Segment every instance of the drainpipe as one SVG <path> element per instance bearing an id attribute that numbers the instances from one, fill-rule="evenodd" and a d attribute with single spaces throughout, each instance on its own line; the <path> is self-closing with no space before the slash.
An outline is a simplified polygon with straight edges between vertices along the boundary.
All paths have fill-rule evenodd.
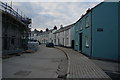
<path id="1" fill-rule="evenodd" d="M 120 61 L 120 50 L 119 49 L 120 45 L 120 41 L 119 43 L 120 39 L 119 37 L 120 33 L 119 35 L 120 31 L 120 26 L 119 28 L 120 24 L 119 22 L 120 20 L 120 14 L 119 16 L 120 12 L 120 0 L 118 3 L 118 64 Z M 120 67 L 120 64 L 117 66 Z M 119 71 L 120 73 L 120 68 Z"/>

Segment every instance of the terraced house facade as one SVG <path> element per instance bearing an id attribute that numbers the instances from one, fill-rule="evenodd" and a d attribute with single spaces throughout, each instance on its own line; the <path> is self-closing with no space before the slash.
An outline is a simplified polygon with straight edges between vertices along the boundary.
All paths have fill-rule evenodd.
<path id="1" fill-rule="evenodd" d="M 71 47 L 75 49 L 74 50 L 81 52 L 81 53 L 86 55 L 92 58 L 103 59 L 117 61 L 120 59 L 120 49 L 119 51 L 120 43 L 120 36 L 119 38 L 120 30 L 120 2 L 103 2 L 90 9 L 88 9 L 84 15 L 82 15 L 80 19 L 74 23 L 70 25 L 68 25 L 57 30 L 56 28 L 49 30 L 39 34 L 38 37 L 38 39 L 40 42 L 46 44 L 44 43 L 50 42 L 54 43 L 54 45 L 67 47 Z"/>
<path id="2" fill-rule="evenodd" d="M 29 27 L 31 23 L 31 18 L 27 17 L 24 17 L 21 15 L 11 7 L 5 3 L 1 2 L 0 3 L 0 15 L 1 17 L 0 22 L 2 25 L 0 27 L 0 42 L 1 44 L 0 49 L 1 47 L 0 53 L 2 53 L 2 55 L 12 54 L 17 53 L 19 53 L 27 49 L 28 48 L 27 45 L 30 28 Z"/>
<path id="3" fill-rule="evenodd" d="M 47 30 L 43 32 L 39 32 L 38 36 L 37 34 L 37 39 L 35 40 L 41 41 L 39 42 L 43 44 L 50 43 L 55 43 L 55 39 L 53 34 L 57 29 L 57 27 L 55 25 L 54 28 L 49 30 L 48 28 Z"/>
<path id="4" fill-rule="evenodd" d="M 75 23 L 74 28 L 74 41 L 75 39 L 74 49 L 81 52 L 86 55 L 92 58 L 102 59 L 113 60 L 118 61 L 120 55 L 119 51 L 120 52 L 118 48 L 119 48 L 120 45 L 119 40 L 118 34 L 120 33 L 120 21 L 119 23 L 120 15 L 120 2 L 103 2 L 91 9 L 88 9 L 85 15 L 82 15 L 80 19 Z"/>
<path id="5" fill-rule="evenodd" d="M 75 24 L 70 24 L 72 25 L 68 25 L 64 27 L 62 27 L 55 32 L 54 31 L 55 41 L 57 41 L 53 44 L 60 46 L 69 47 L 73 47 L 73 43 L 72 43 L 74 39 L 73 36 L 74 36 L 73 32 L 74 34 L 74 30 L 73 25 Z"/>

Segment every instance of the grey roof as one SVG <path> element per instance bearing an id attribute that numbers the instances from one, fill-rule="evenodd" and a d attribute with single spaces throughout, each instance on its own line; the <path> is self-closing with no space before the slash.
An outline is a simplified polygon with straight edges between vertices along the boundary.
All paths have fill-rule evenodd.
<path id="1" fill-rule="evenodd" d="M 72 25 L 68 25 L 66 26 L 61 28 L 55 32 L 54 33 L 54 34 L 57 33 L 67 30 L 73 27 L 74 24 L 70 24 Z"/>
<path id="2" fill-rule="evenodd" d="M 36 34 L 34 33 L 38 34 L 40 32 L 38 31 L 31 31 L 32 34 Z"/>
<path id="3" fill-rule="evenodd" d="M 41 34 L 40 31 L 38 35 L 47 34 L 48 34 L 54 30 L 55 29 L 50 29 L 50 30 L 42 32 Z"/>
<path id="4" fill-rule="evenodd" d="M 85 16 L 94 9 L 104 3 L 106 1 L 104 1 L 98 4 L 92 8 L 90 9 L 89 7 L 85 14 L 82 14 L 80 18 L 74 23 L 76 24 L 78 22 Z"/>

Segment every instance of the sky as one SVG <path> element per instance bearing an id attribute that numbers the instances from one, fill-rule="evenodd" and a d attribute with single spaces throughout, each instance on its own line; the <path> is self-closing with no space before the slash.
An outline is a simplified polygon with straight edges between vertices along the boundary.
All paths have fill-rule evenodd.
<path id="1" fill-rule="evenodd" d="M 66 2 L 68 1 L 65 2 L 65 0 L 60 2 L 54 1 L 53 0 L 49 1 L 40 1 L 34 0 L 34 2 L 33 2 L 29 0 L 25 2 L 24 1 L 22 2 L 12 1 L 12 6 L 16 11 L 18 8 L 18 12 L 24 16 L 30 17 L 32 20 L 32 25 L 31 27 L 33 31 L 35 29 L 39 30 L 43 30 L 43 32 L 46 28 L 53 29 L 53 27 L 56 25 L 59 29 L 60 25 L 66 26 L 72 24 L 78 20 L 81 16 L 82 14 L 86 14 L 85 13 L 88 8 L 92 8 L 104 0 L 95 0 L 91 2 L 92 1 L 87 1 L 83 0 L 79 1 L 76 0 L 75 2 L 70 1 Z M 9 2 L 6 3 L 10 4 Z"/>

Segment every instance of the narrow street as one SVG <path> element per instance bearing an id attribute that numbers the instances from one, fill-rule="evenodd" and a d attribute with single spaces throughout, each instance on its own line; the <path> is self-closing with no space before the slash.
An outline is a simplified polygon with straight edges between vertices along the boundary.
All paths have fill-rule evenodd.
<path id="1" fill-rule="evenodd" d="M 3 72 L 3 78 L 56 78 L 58 77 L 57 72 L 58 67 L 61 61 L 61 60 L 66 59 L 66 58 L 65 54 L 61 51 L 55 48 L 49 48 L 44 46 L 40 46 L 39 50 L 37 52 L 33 53 L 25 53 L 20 56 L 15 56 L 10 58 L 4 59 L 3 60 L 3 70 L 2 68 Z"/>
<path id="2" fill-rule="evenodd" d="M 55 46 L 55 48 L 51 48 L 47 47 L 44 45 L 40 45 L 40 46 L 37 52 L 31 53 L 24 53 L 20 55 L 22 56 L 13 56 L 9 58 L 3 59 L 3 78 L 109 78 L 107 79 L 111 78 L 101 69 L 96 65 L 89 59 L 85 56 L 77 52 L 72 49 L 66 48 Z"/>
<path id="3" fill-rule="evenodd" d="M 120 0 L 92 0 L 94 1 L 88 0 L 85 1 L 81 0 L 74 0 L 76 1 L 66 0 L 68 1 L 62 0 L 58 1 L 54 0 L 46 0 L 41 1 L 37 0 L 33 1 L 30 0 L 17 2 L 17 0 L 10 1 L 10 0 L 4 1 L 6 0 L 1 0 L 0 3 L 0 59 L 0 78 L 5 79 L 24 79 L 50 78 L 64 80 L 70 79 L 74 80 L 78 79 L 105 79 L 112 80 L 116 79 L 120 80 L 119 78 L 120 74 L 119 64 L 120 60 L 120 37 L 117 35 L 120 34 Z"/>

